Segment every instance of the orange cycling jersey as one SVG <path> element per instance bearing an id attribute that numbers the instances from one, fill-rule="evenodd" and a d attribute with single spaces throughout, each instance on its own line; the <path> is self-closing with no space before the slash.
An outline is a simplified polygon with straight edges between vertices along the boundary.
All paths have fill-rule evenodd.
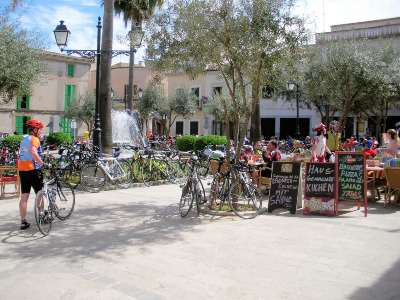
<path id="1" fill-rule="evenodd" d="M 32 146 L 36 147 L 38 149 L 37 151 L 39 155 L 39 157 L 41 157 L 42 147 L 41 149 L 40 141 L 38 138 L 32 135 L 28 135 L 28 136 L 24 138 L 21 142 L 20 147 L 20 157 L 19 161 L 18 168 L 21 171 L 28 171 L 36 169 L 40 169 L 40 165 L 34 160 L 31 154 L 30 150 Z"/>

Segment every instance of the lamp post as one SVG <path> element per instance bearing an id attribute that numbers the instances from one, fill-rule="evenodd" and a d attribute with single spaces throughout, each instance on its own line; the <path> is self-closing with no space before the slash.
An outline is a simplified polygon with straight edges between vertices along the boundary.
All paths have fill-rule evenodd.
<path id="1" fill-rule="evenodd" d="M 128 91 L 127 95 L 128 107 L 130 109 L 132 109 L 133 102 L 134 96 L 134 56 L 137 51 L 137 49 L 141 46 L 142 40 L 144 36 L 144 32 L 138 22 L 136 22 L 135 27 L 132 22 L 132 24 L 131 31 L 129 31 L 129 35 L 130 45 L 131 54 L 129 64 L 130 65 L 129 72 L 128 81 L 129 79 L 128 86 Z"/>
<path id="2" fill-rule="evenodd" d="M 100 134 L 101 136 L 100 115 L 100 67 L 101 55 L 107 54 L 113 57 L 123 54 L 126 55 L 131 55 L 132 51 L 130 50 L 111 50 L 109 51 L 101 50 L 101 30 L 102 26 L 100 17 L 98 17 L 97 32 L 97 50 L 64 50 L 68 43 L 69 37 L 71 33 L 64 24 L 64 21 L 60 21 L 60 24 L 55 28 L 54 33 L 57 45 L 60 47 L 61 52 L 65 52 L 69 55 L 73 54 L 77 54 L 85 58 L 92 59 L 92 60 L 96 59 L 96 92 L 95 115 L 95 121 L 93 131 L 93 144 L 101 149 L 101 141 Z"/>
<path id="3" fill-rule="evenodd" d="M 297 112 L 296 119 L 296 130 L 295 135 L 297 140 L 298 139 L 300 138 L 299 119 L 299 89 L 298 85 L 294 80 L 290 79 L 287 83 L 287 87 L 289 91 L 293 91 L 295 86 L 296 88 L 296 108 Z"/>

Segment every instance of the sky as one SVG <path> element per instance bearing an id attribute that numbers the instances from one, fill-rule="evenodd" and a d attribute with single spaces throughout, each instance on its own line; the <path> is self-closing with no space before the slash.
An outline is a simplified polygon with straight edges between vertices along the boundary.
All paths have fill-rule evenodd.
<path id="1" fill-rule="evenodd" d="M 55 42 L 53 31 L 61 19 L 64 23 L 71 33 L 67 49 L 82 50 L 96 49 L 97 33 L 97 17 L 103 18 L 103 9 L 100 5 L 100 0 L 23 0 L 23 6 L 16 9 L 15 14 L 21 14 L 21 26 L 28 29 L 35 29 L 43 33 L 47 40 L 49 51 L 60 52 Z M 295 12 L 300 15 L 310 19 L 310 28 L 316 32 L 321 32 L 330 31 L 330 26 L 334 25 L 389 18 L 400 17 L 400 9 L 399 0 L 299 0 Z M 130 28 L 130 23 L 126 29 L 122 17 L 114 17 L 114 35 L 113 50 L 128 50 L 129 47 L 118 42 L 115 38 L 117 36 L 126 36 Z M 135 55 L 135 62 L 136 64 L 143 59 L 145 46 L 142 46 Z M 129 58 L 123 55 L 113 59 L 113 64 L 120 62 L 128 62 Z M 11 0 L 0 0 L 0 9 L 11 2 Z"/>

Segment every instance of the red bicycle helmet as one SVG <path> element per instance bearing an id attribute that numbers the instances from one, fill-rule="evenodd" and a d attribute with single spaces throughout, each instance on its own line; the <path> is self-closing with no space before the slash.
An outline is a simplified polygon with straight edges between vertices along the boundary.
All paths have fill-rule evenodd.
<path id="1" fill-rule="evenodd" d="M 36 128 L 42 128 L 44 127 L 42 122 L 41 122 L 37 120 L 30 120 L 26 122 L 26 125 Z"/>
<path id="2" fill-rule="evenodd" d="M 326 128 L 326 126 L 322 123 L 321 123 L 317 125 L 312 128 L 313 131 L 317 131 L 317 132 L 322 130 Z"/>

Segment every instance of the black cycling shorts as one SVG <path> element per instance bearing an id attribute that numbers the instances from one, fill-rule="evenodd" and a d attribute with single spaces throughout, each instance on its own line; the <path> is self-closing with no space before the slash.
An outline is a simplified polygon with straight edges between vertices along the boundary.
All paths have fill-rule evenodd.
<path id="1" fill-rule="evenodd" d="M 19 172 L 21 185 L 21 192 L 22 194 L 26 193 L 30 193 L 31 188 L 32 186 L 36 194 L 37 193 L 43 188 L 43 173 L 41 169 L 34 169 L 36 170 L 26 171 L 21 171 Z"/>

